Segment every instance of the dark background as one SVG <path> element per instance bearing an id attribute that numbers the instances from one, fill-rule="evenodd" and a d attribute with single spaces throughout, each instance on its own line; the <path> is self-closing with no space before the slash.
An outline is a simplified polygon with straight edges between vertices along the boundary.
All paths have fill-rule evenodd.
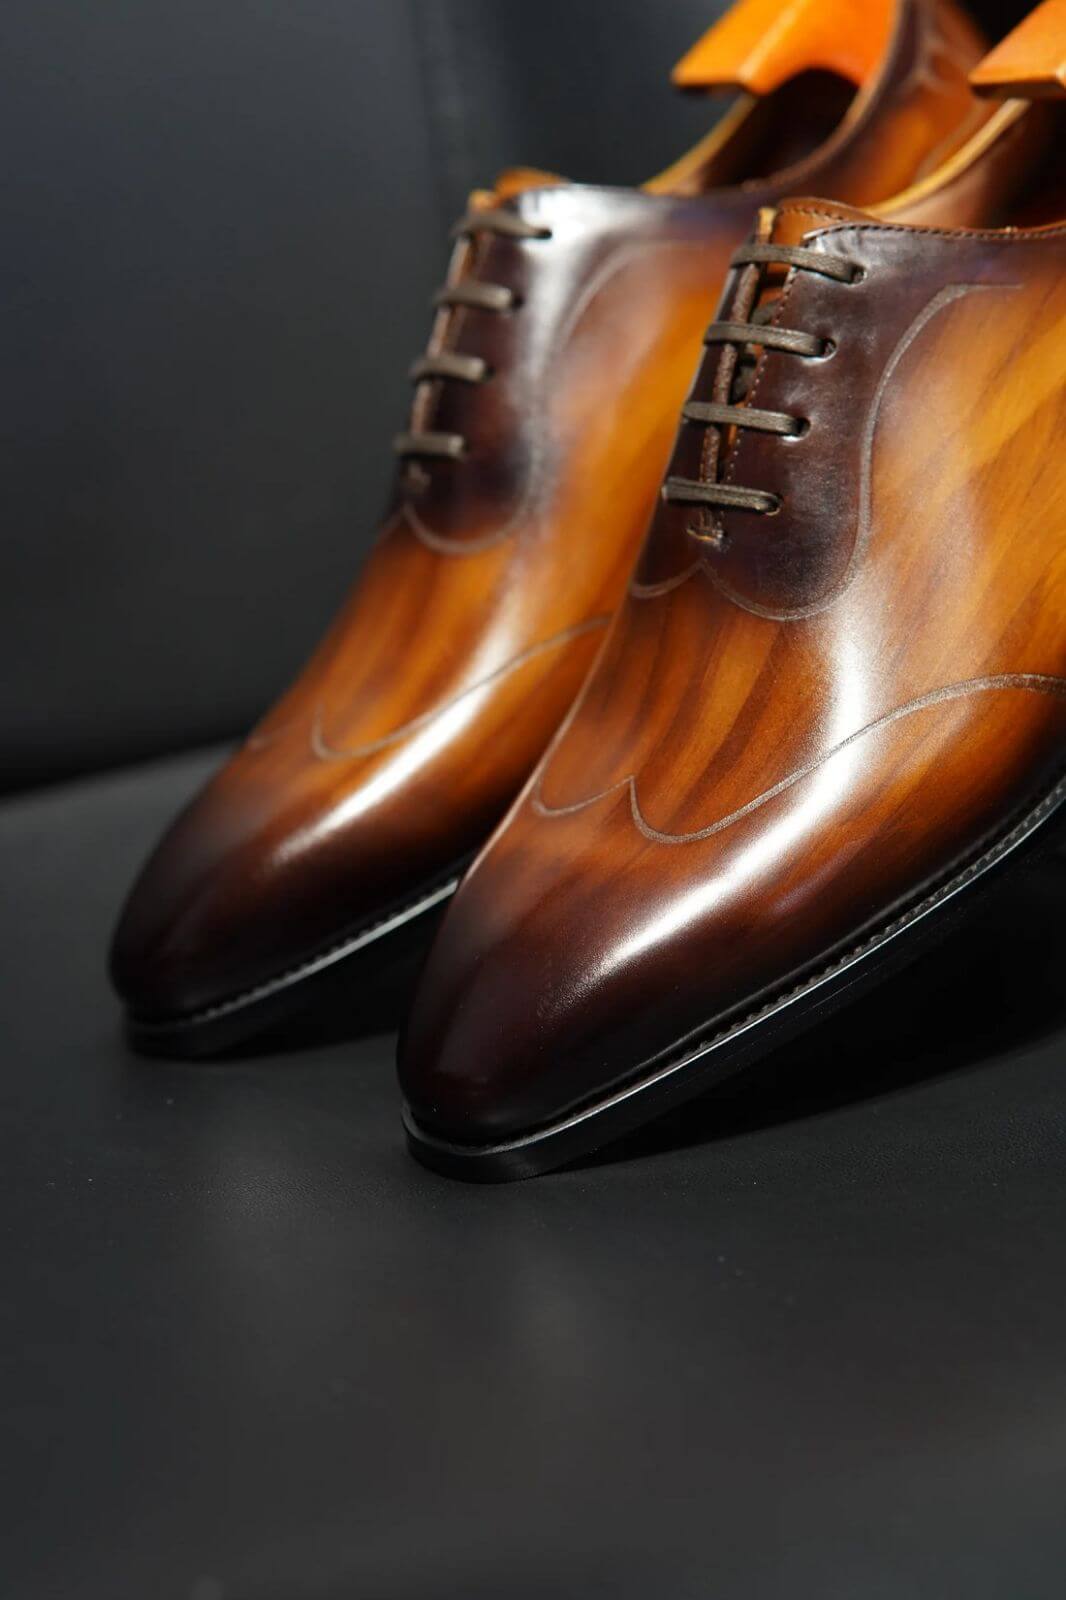
<path id="1" fill-rule="evenodd" d="M 640 182 L 706 129 L 718 106 L 680 98 L 666 82 L 671 64 L 723 8 L 712 0 L 188 0 L 5 0 L 0 9 L 0 135 L 8 177 L 0 271 L 3 341 L 2 471 L 7 503 L 0 566 L 4 669 L 0 676 L 0 786 L 13 789 L 234 734 L 248 725 L 299 664 L 341 596 L 373 529 L 390 473 L 389 440 L 404 411 L 407 367 L 427 336 L 429 296 L 445 269 L 447 229 L 470 190 L 508 163 L 534 164 L 593 181 Z M 992 27 L 1024 8 L 985 0 Z"/>

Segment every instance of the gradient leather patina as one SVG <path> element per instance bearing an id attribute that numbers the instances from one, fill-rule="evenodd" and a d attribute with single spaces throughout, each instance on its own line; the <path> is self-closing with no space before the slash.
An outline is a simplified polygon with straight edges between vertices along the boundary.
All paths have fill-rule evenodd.
<path id="1" fill-rule="evenodd" d="M 964 79 L 981 46 L 953 7 L 904 0 L 881 70 L 828 143 L 784 175 L 716 189 L 721 157 L 679 164 L 674 182 L 631 191 L 575 185 L 528 173 L 506 175 L 492 194 L 474 196 L 473 207 L 507 208 L 547 237 L 465 237 L 456 247 L 448 283 L 487 282 L 512 291 L 512 310 L 452 309 L 439 313 L 429 349 L 481 357 L 492 377 L 485 383 L 422 382 L 416 397 L 416 426 L 464 436 L 464 460 L 404 463 L 378 541 L 341 614 L 300 678 L 163 838 L 132 892 L 115 939 L 113 976 L 133 1015 L 148 1019 L 193 1016 L 290 975 L 360 930 L 373 930 L 448 880 L 504 814 L 554 733 L 590 667 L 624 590 L 655 499 L 684 391 L 732 249 L 747 232 L 753 210 L 803 183 L 860 203 L 872 202 L 913 180 L 991 109 L 974 106 Z"/>
<path id="2" fill-rule="evenodd" d="M 829 342 L 824 360 L 764 349 L 747 402 L 810 422 L 795 439 L 738 430 L 724 470 L 734 480 L 781 496 L 776 516 L 722 510 L 714 543 L 684 505 L 663 503 L 605 650 L 566 726 L 452 903 L 422 981 L 401 1054 L 402 1083 L 416 1124 L 466 1144 L 512 1138 L 596 1102 L 736 1025 L 887 926 L 1043 804 L 1066 765 L 1066 224 L 1027 229 L 920 228 L 859 215 L 823 202 L 795 201 L 763 220 L 765 238 L 840 257 L 855 269 L 852 283 L 792 269 L 778 295 L 771 325 L 804 330 Z M 669 471 L 697 479 L 703 467 L 703 429 L 682 427 Z M 714 396 L 719 354 L 709 348 L 692 395 Z M 723 308 L 740 292 L 734 273 Z"/>

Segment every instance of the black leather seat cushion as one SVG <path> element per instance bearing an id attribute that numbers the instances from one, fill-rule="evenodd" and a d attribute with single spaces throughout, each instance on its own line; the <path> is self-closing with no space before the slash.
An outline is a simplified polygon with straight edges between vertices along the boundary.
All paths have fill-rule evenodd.
<path id="1" fill-rule="evenodd" d="M 221 1066 L 138 1062 L 121 1047 L 101 956 L 120 890 L 151 838 L 209 763 L 195 756 L 19 800 L 0 813 L 3 971 L 2 1314 L 7 1360 L 0 1406 L 11 1473 L 0 1506 L 2 1590 L 18 1600 L 354 1600 L 543 1600 L 544 1595 L 764 1600 L 1060 1598 L 1066 1561 L 1066 1291 L 1062 1263 L 1066 1175 L 1066 1007 L 1061 909 L 1066 862 L 1047 863 L 944 952 L 655 1139 L 601 1164 L 506 1189 L 465 1188 L 421 1171 L 401 1148 L 389 1034 L 352 1041 L 333 1023 Z"/>

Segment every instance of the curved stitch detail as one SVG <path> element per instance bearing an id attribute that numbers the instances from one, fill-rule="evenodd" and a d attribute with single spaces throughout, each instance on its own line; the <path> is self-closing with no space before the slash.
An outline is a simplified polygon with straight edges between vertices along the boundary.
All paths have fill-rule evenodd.
<path id="1" fill-rule="evenodd" d="M 1046 227 L 999 229 L 932 228 L 918 224 L 879 222 L 866 222 L 833 218 L 834 226 L 813 231 L 821 238 L 850 231 L 862 234 L 878 233 L 917 234 L 927 237 L 980 241 L 1003 245 L 1022 244 L 1062 238 L 1066 238 L 1066 222 Z M 781 208 L 802 213 L 807 208 L 797 205 L 790 205 Z"/>
<path id="2" fill-rule="evenodd" d="M 851 553 L 846 569 L 836 584 L 818 599 L 805 606 L 786 608 L 766 607 L 741 595 L 705 565 L 707 575 L 716 588 L 740 608 L 766 619 L 785 621 L 808 618 L 828 608 L 847 590 L 857 574 L 871 537 L 871 484 L 875 435 L 885 394 L 902 360 L 932 320 L 951 305 L 971 293 L 1018 288 L 1012 284 L 951 284 L 943 287 L 912 320 L 893 349 L 878 381 L 864 425 L 860 450 L 859 516 Z"/>
<path id="3" fill-rule="evenodd" d="M 1020 690 L 1066 698 L 1066 678 L 1045 674 L 1027 673 L 997 675 L 961 681 L 930 692 L 898 707 L 858 729 L 827 752 L 801 767 L 745 804 L 703 829 L 676 834 L 657 829 L 647 821 L 640 806 L 635 775 L 631 773 L 596 794 L 564 806 L 552 806 L 543 799 L 542 788 L 547 772 L 547 763 L 541 770 L 532 794 L 532 805 L 537 814 L 547 818 L 573 814 L 619 791 L 628 790 L 633 823 L 650 842 L 674 845 L 699 841 L 724 831 L 809 775 L 861 738 L 923 709 L 971 694 L 1004 690 Z"/>
<path id="4" fill-rule="evenodd" d="M 685 583 L 701 566 L 702 562 L 698 558 L 679 573 L 669 578 L 649 583 L 642 583 L 635 578 L 631 581 L 628 592 L 631 597 L 638 600 L 655 598 L 669 592 Z"/>
<path id="5" fill-rule="evenodd" d="M 740 609 L 767 620 L 784 621 L 802 620 L 818 614 L 835 603 L 855 579 L 871 537 L 871 489 L 874 441 L 881 409 L 889 384 L 904 357 L 929 323 L 946 308 L 970 293 L 1018 289 L 1018 284 L 977 284 L 948 284 L 935 295 L 910 323 L 889 356 L 874 393 L 863 429 L 860 457 L 859 495 L 859 515 L 853 546 L 847 567 L 838 582 L 818 599 L 805 606 L 775 608 L 763 605 L 743 595 L 715 572 L 704 558 L 688 570 L 688 576 L 700 570 L 718 591 Z M 751 394 L 752 399 L 761 374 L 758 370 Z M 731 460 L 727 474 L 727 482 L 736 462 Z M 683 579 L 679 579 L 669 587 L 677 587 Z"/>
<path id="6" fill-rule="evenodd" d="M 451 699 L 422 713 L 388 734 L 354 747 L 343 748 L 331 744 L 322 729 L 323 714 L 321 704 L 316 706 L 312 718 L 310 733 L 311 750 L 316 758 L 323 761 L 346 760 L 369 755 L 398 742 L 446 713 L 465 700 L 510 674 L 537 657 L 595 630 L 605 627 L 611 618 L 605 614 L 568 628 L 526 649 L 483 678 L 461 691 Z"/>

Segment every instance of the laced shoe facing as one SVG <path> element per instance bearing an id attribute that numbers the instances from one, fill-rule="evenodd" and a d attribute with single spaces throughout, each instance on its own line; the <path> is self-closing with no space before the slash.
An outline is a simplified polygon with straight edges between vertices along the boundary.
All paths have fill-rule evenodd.
<path id="1" fill-rule="evenodd" d="M 492 235 L 509 239 L 551 239 L 552 228 L 526 221 L 511 211 L 497 208 L 468 211 L 451 232 L 454 239 L 472 240 Z M 512 313 L 520 301 L 517 291 L 508 285 L 475 280 L 448 282 L 433 298 L 436 309 L 468 308 L 497 313 Z M 415 385 L 434 379 L 480 384 L 493 377 L 493 370 L 483 357 L 433 348 L 413 363 L 409 374 Z M 467 441 L 462 433 L 435 432 L 415 427 L 394 437 L 394 453 L 403 460 L 422 457 L 460 459 L 467 453 Z M 417 493 L 419 480 L 409 472 L 407 488 Z"/>
<path id="2" fill-rule="evenodd" d="M 871 0 L 866 8 L 845 7 L 855 32 L 839 72 L 789 34 L 780 41 L 772 72 L 697 149 L 640 189 L 577 185 L 530 169 L 504 174 L 491 191 L 475 193 L 461 222 L 427 348 L 415 365 L 412 413 L 398 439 L 395 485 L 378 538 L 337 620 L 297 681 L 167 833 L 134 888 L 115 939 L 112 970 L 138 1044 L 153 1050 L 211 1051 L 253 1031 L 350 972 L 361 989 L 417 949 L 466 864 L 513 802 L 578 690 L 620 601 L 657 493 L 686 384 L 731 253 L 748 233 L 752 212 L 802 182 L 864 204 L 925 174 L 940 151 L 957 148 L 992 111 L 974 103 L 964 76 L 981 51 L 975 32 L 950 0 Z M 737 14 L 699 46 L 681 75 L 691 90 L 746 78 L 736 61 L 736 18 L 765 10 L 764 0 L 744 0 Z"/>
<path id="3" fill-rule="evenodd" d="M 1060 105 L 1007 104 L 964 152 L 879 215 L 820 200 L 793 200 L 761 212 L 753 243 L 740 249 L 682 418 L 662 496 L 624 605 L 579 699 L 520 799 L 450 905 L 424 971 L 402 1044 L 400 1065 L 411 1149 L 426 1163 L 465 1177 L 518 1177 L 570 1161 L 697 1094 L 921 951 L 978 893 L 1066 824 L 1066 100 Z M 982 196 L 982 214 L 965 227 L 953 208 L 963 195 Z"/>
<path id="4" fill-rule="evenodd" d="M 799 439 L 809 429 L 809 420 L 783 412 L 764 410 L 747 404 L 759 350 L 778 350 L 809 360 L 826 360 L 835 350 L 834 340 L 774 325 L 777 303 L 772 297 L 755 307 L 761 283 L 760 268 L 781 267 L 797 272 L 811 272 L 840 283 L 861 283 L 865 269 L 799 246 L 752 243 L 733 254 L 731 267 L 753 269 L 740 278 L 733 305 L 733 321 L 712 321 L 704 336 L 704 344 L 724 346 L 713 390 L 730 398 L 710 401 L 689 400 L 681 409 L 682 422 L 702 425 L 708 428 L 707 446 L 703 456 L 704 474 L 698 479 L 668 477 L 661 493 L 666 503 L 695 505 L 773 515 L 781 509 L 781 497 L 770 490 L 745 488 L 722 481 L 713 472 L 721 450 L 723 430 L 749 430 Z M 692 535 L 721 547 L 725 537 L 719 525 L 691 524 L 689 530 Z"/>

